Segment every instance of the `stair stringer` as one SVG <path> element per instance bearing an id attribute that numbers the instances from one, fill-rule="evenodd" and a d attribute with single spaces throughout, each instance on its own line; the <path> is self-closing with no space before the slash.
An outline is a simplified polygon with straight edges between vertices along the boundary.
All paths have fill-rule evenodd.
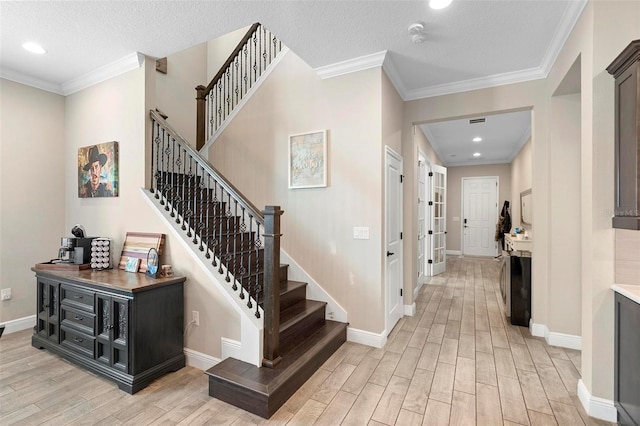
<path id="1" fill-rule="evenodd" d="M 343 307 L 316 281 L 283 249 L 281 248 L 280 252 L 281 256 L 280 258 L 281 262 L 289 265 L 289 279 L 297 281 L 307 282 L 307 299 L 321 301 L 327 303 L 325 314 L 326 319 L 332 320 L 345 323 L 348 323 L 347 313 Z"/>
<path id="2" fill-rule="evenodd" d="M 155 199 L 155 195 L 145 188 L 140 188 L 144 198 L 151 206 L 153 211 L 157 213 L 166 223 L 171 232 L 182 244 L 197 262 L 197 263 L 225 297 L 229 303 L 239 315 L 240 319 L 241 331 L 240 347 L 233 351 L 233 357 L 258 367 L 262 366 L 263 351 L 264 325 L 263 321 L 264 313 L 260 307 L 261 318 L 256 318 L 252 310 L 246 307 L 246 300 L 239 299 L 239 292 L 232 289 L 230 284 L 225 281 L 226 269 L 223 264 L 223 273 L 221 274 L 211 264 L 211 259 L 206 259 L 205 253 L 198 250 L 198 245 L 192 243 L 192 238 L 187 237 L 185 233 L 170 215 Z M 220 342 L 222 347 L 225 342 Z"/>
<path id="3" fill-rule="evenodd" d="M 198 152 L 205 158 L 208 159 L 208 151 L 215 141 L 224 131 L 229 124 L 240 111 L 247 103 L 252 96 L 256 93 L 259 88 L 290 50 L 288 47 L 284 46 L 278 54 L 258 78 L 250 89 L 245 94 L 241 100 L 223 122 L 220 126 L 209 138 Z"/>

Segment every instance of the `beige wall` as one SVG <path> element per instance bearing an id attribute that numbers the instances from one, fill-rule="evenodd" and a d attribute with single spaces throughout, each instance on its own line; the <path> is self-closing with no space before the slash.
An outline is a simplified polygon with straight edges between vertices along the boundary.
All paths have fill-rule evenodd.
<path id="1" fill-rule="evenodd" d="M 196 130 L 196 94 L 195 87 L 202 84 L 207 85 L 207 43 L 203 43 L 167 57 L 167 75 L 157 72 L 155 76 L 156 86 L 156 107 L 168 115 L 168 122 L 175 129 L 193 146 L 195 146 Z"/>
<path id="2" fill-rule="evenodd" d="M 127 73 L 91 87 L 66 98 L 65 128 L 66 136 L 64 153 L 66 181 L 65 188 L 65 229 L 70 229 L 76 222 L 82 224 L 90 236 L 102 236 L 111 238 L 113 242 L 113 260 L 117 262 L 127 231 L 167 233 L 166 252 L 161 261 L 172 264 L 177 274 L 184 274 L 188 277 L 185 287 L 185 324 L 190 320 L 190 310 L 198 310 L 200 314 L 200 327 L 189 327 L 185 340 L 185 347 L 216 357 L 221 357 L 220 338 L 224 336 L 239 341 L 239 318 L 174 235 L 143 198 L 140 190 L 145 184 L 145 158 L 149 105 L 155 105 L 155 68 L 145 69 L 147 65 L 155 66 L 154 60 L 147 60 L 144 67 Z M 77 175 L 76 160 L 78 147 L 109 141 L 119 141 L 120 196 L 116 198 L 78 199 L 76 189 Z"/>
<path id="3" fill-rule="evenodd" d="M 285 212 L 282 218 L 282 248 L 347 311 L 351 327 L 377 333 L 384 331 L 383 308 L 384 304 L 382 275 L 383 207 L 382 185 L 384 164 L 381 122 L 382 75 L 379 68 L 321 81 L 311 68 L 290 51 L 261 87 L 224 131 L 209 152 L 209 157 L 220 171 L 226 177 L 257 206 L 280 205 Z M 326 188 L 288 189 L 287 159 L 289 134 L 328 129 L 328 184 Z M 386 111 L 385 116 L 386 141 L 397 146 L 397 112 Z M 353 226 L 370 227 L 370 240 L 353 240 Z M 386 89 L 385 98 L 392 104 L 398 104 Z"/>
<path id="4" fill-rule="evenodd" d="M 581 336 L 581 257 L 576 255 L 580 252 L 582 238 L 580 230 L 581 218 L 580 164 L 581 146 L 581 94 L 568 95 L 552 97 L 550 101 L 550 127 L 551 133 L 550 154 L 550 198 L 549 202 L 552 215 L 565 215 L 567 220 L 552 220 L 550 226 L 551 244 L 549 248 L 550 259 L 549 266 L 550 270 L 548 286 L 549 302 L 547 327 L 555 332 Z M 562 301 L 561 305 L 555 301 Z"/>
<path id="5" fill-rule="evenodd" d="M 640 286 L 640 232 L 629 230 L 615 229 L 615 284 L 621 284 L 636 285 Z"/>
<path id="6" fill-rule="evenodd" d="M 0 289 L 12 288 L 12 300 L 0 301 L 0 323 L 35 315 L 36 287 L 34 273 L 30 270 L 35 264 L 57 258 L 61 237 L 69 233 L 71 228 L 65 227 L 64 214 L 64 97 L 0 78 L 0 192 Z"/>
<path id="7" fill-rule="evenodd" d="M 521 149 L 511 163 L 511 185 L 510 210 L 512 222 L 512 229 L 517 227 L 520 228 L 522 227 L 520 219 L 520 193 L 528 189 L 532 189 L 532 147 L 530 138 Z M 527 225 L 526 227 L 529 232 L 533 231 L 533 225 Z"/>
<path id="8" fill-rule="evenodd" d="M 447 250 L 462 251 L 462 223 L 464 218 L 462 208 L 462 178 L 497 176 L 499 189 L 498 196 L 498 205 L 496 209 L 496 222 L 497 224 L 498 215 L 506 199 L 511 202 L 511 168 L 510 164 L 496 164 L 494 165 L 462 166 L 451 167 L 447 168 L 447 208 L 446 212 L 447 228 Z M 455 216 L 458 220 L 454 221 Z"/>

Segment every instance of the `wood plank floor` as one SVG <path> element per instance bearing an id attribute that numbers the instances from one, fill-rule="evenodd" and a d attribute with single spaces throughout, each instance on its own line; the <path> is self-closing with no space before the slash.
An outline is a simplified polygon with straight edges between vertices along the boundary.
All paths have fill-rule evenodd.
<path id="1" fill-rule="evenodd" d="M 543 339 L 532 337 L 528 329 L 510 325 L 503 315 L 498 288 L 499 260 L 449 257 L 445 274 L 428 279 L 418 295 L 416 316 L 403 318 L 393 330 L 385 347 L 378 349 L 347 342 L 305 383 L 269 421 L 209 397 L 207 378 L 201 370 L 189 367 L 163 377 L 133 396 L 122 392 L 110 381 L 97 377 L 47 352 L 30 347 L 30 330 L 4 336 L 0 340 L 0 425 L 49 425 L 175 425 L 222 424 L 245 425 L 262 424 L 295 425 L 600 425 L 610 424 L 587 417 L 576 394 L 580 371 L 580 352 L 548 346 Z"/>

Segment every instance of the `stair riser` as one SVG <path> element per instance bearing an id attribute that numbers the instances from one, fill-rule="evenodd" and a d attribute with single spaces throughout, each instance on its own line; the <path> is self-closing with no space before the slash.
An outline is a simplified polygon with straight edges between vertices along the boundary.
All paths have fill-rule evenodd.
<path id="1" fill-rule="evenodd" d="M 281 294 L 280 299 L 280 310 L 282 311 L 287 308 L 305 299 L 306 297 L 306 287 L 300 287 L 292 291 Z"/>
<path id="2" fill-rule="evenodd" d="M 308 315 L 302 318 L 297 322 L 286 329 L 280 332 L 280 351 L 284 353 L 295 346 L 309 334 L 309 330 L 313 330 L 325 321 L 325 307 L 314 311 Z"/>
<path id="3" fill-rule="evenodd" d="M 249 382 L 235 383 L 216 375 L 216 366 L 206 372 L 209 376 L 209 395 L 264 418 L 271 417 L 326 361 L 346 340 L 346 324 L 329 337 L 318 350 L 314 351 L 312 356 L 300 357 L 300 361 L 305 359 L 295 371 L 287 375 L 286 379 L 280 383 L 270 391 L 257 391 L 251 388 Z"/>

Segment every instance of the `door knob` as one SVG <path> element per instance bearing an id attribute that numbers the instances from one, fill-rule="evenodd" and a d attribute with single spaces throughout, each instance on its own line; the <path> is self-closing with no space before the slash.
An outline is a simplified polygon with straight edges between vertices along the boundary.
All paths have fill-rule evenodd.
<path id="1" fill-rule="evenodd" d="M 394 255 L 394 253 L 389 251 L 387 251 L 387 257 Z"/>

